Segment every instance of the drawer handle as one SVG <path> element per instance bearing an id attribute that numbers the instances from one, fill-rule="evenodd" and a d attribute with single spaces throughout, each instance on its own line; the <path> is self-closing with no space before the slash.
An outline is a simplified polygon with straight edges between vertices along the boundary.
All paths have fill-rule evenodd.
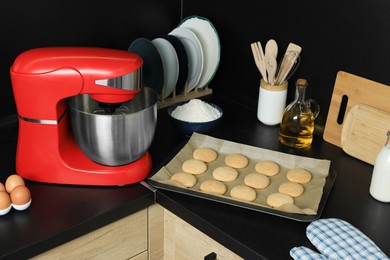
<path id="1" fill-rule="evenodd" d="M 216 260 L 217 258 L 217 254 L 213 252 L 209 254 L 204 257 L 204 260 Z"/>

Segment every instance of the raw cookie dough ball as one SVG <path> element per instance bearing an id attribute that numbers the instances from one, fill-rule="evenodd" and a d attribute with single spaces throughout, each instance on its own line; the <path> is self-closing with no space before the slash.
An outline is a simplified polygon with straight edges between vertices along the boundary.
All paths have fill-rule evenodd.
<path id="1" fill-rule="evenodd" d="M 227 189 L 225 184 L 219 181 L 215 180 L 207 180 L 203 182 L 202 182 L 200 186 L 200 190 L 204 192 L 210 193 L 214 193 L 222 195 L 226 192 Z"/>
<path id="2" fill-rule="evenodd" d="M 256 198 L 256 191 L 252 188 L 245 185 L 236 185 L 238 186 L 233 187 L 230 192 L 230 196 L 234 198 L 250 202 L 255 200 Z"/>
<path id="3" fill-rule="evenodd" d="M 193 155 L 194 159 L 200 160 L 206 162 L 211 162 L 215 160 L 216 160 L 218 155 L 216 151 L 210 148 L 198 148 L 193 151 Z"/>
<path id="4" fill-rule="evenodd" d="M 207 166 L 205 162 L 198 160 L 194 159 L 190 159 L 186 161 L 185 161 L 182 166 L 182 170 L 187 173 L 196 174 L 200 174 L 204 173 L 207 169 Z"/>
<path id="5" fill-rule="evenodd" d="M 177 172 L 179 173 L 176 173 L 171 176 L 171 180 L 183 186 L 188 188 L 192 187 L 196 184 L 197 180 L 196 177 L 189 173 L 181 172 Z"/>
<path id="6" fill-rule="evenodd" d="M 289 182 L 285 182 L 280 185 L 278 189 L 279 192 L 282 193 L 289 195 L 294 198 L 302 195 L 304 191 L 304 187 L 301 184 L 297 183 Z"/>
<path id="7" fill-rule="evenodd" d="M 267 204 L 272 207 L 279 207 L 285 204 L 293 204 L 294 202 L 293 198 L 290 196 L 286 194 L 280 193 L 271 193 L 267 198 Z"/>
<path id="8" fill-rule="evenodd" d="M 225 182 L 229 182 L 233 181 L 237 178 L 238 174 L 238 171 L 235 169 L 229 166 L 221 166 L 216 168 L 215 168 L 212 173 L 214 178 L 217 180 Z"/>
<path id="9" fill-rule="evenodd" d="M 262 174 L 256 173 L 251 173 L 247 175 L 246 175 L 244 179 L 244 183 L 248 186 L 257 189 L 261 189 L 265 188 L 270 184 L 269 177 L 268 177 Z"/>
<path id="10" fill-rule="evenodd" d="M 230 154 L 225 157 L 225 164 L 228 166 L 239 169 L 246 167 L 248 165 L 249 161 L 247 157 L 241 154 Z"/>
<path id="11" fill-rule="evenodd" d="M 312 177 L 311 173 L 307 170 L 302 168 L 293 168 L 295 169 L 290 169 L 287 173 L 287 179 L 292 182 L 303 184 L 309 183 Z"/>
<path id="12" fill-rule="evenodd" d="M 276 163 L 272 161 L 262 161 L 257 163 L 256 162 L 255 168 L 256 172 L 269 176 L 273 176 L 279 173 L 280 169 L 279 165 Z"/>

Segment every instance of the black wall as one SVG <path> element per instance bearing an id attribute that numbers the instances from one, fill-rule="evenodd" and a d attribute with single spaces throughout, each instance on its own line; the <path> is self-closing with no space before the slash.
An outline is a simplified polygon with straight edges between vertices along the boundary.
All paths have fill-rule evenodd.
<path id="1" fill-rule="evenodd" d="M 53 46 L 90 46 L 103 47 L 127 50 L 131 42 L 138 37 L 153 39 L 169 32 L 179 24 L 181 19 L 181 0 L 175 0 L 137 0 L 82 1 L 74 0 L 59 1 L 43 0 L 7 0 L 0 2 L 0 31 L 1 35 L 0 50 L 0 126 L 2 118 L 16 113 L 9 75 L 9 70 L 16 56 L 22 52 L 31 48 Z"/>
<path id="2" fill-rule="evenodd" d="M 210 19 L 218 31 L 222 49 L 220 66 L 214 79 L 210 84 L 216 93 L 229 96 L 256 110 L 260 75 L 253 61 L 249 43 L 260 41 L 264 44 L 273 37 L 279 44 L 279 53 L 283 53 L 289 42 L 293 42 L 302 46 L 301 63 L 297 71 L 289 81 L 289 102 L 294 98 L 294 82 L 299 77 L 305 77 L 309 82 L 307 97 L 318 99 L 322 110 L 316 123 L 324 125 L 337 71 L 343 70 L 373 80 L 390 85 L 390 53 L 388 49 L 390 42 L 390 0 L 339 0 L 317 1 L 303 0 L 299 1 L 283 0 L 262 1 L 258 0 L 225 1 L 221 0 L 150 0 L 136 1 L 132 0 L 90 1 L 9 0 L 0 2 L 0 21 L 2 40 L 0 44 L 0 124 L 2 116 L 16 113 L 9 77 L 9 69 L 16 56 L 23 51 L 36 47 L 53 46 L 93 46 L 126 49 L 135 38 L 140 37 L 154 38 L 169 32 L 179 24 L 181 17 L 192 15 L 199 15 Z"/>
<path id="3" fill-rule="evenodd" d="M 258 90 L 260 75 L 253 61 L 250 44 L 255 41 L 261 41 L 263 45 L 271 38 L 275 39 L 279 45 L 279 53 L 283 53 L 290 41 L 302 46 L 301 63 L 297 71 L 289 81 L 289 102 L 293 99 L 295 87 L 295 80 L 299 77 L 307 78 L 309 85 L 306 97 L 317 99 L 320 103 L 322 110 L 316 123 L 324 125 L 332 93 L 337 71 L 343 70 L 390 86 L 390 0 L 337 0 L 319 1 L 303 0 L 299 1 L 283 0 L 262 1 L 256 0 L 225 1 L 221 0 L 200 0 L 194 1 L 186 0 L 184 4 L 183 17 L 194 14 L 204 16 L 210 19 L 219 32 L 222 50 L 219 70 L 211 84 L 217 92 L 228 95 L 256 110 L 257 104 Z"/>

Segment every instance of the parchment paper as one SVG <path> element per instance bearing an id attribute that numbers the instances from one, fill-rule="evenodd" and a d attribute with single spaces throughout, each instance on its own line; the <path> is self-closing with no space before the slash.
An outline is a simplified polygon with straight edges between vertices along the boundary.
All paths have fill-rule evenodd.
<path id="1" fill-rule="evenodd" d="M 316 215 L 323 192 L 323 188 L 330 169 L 330 161 L 326 160 L 297 156 L 279 152 L 224 140 L 201 134 L 194 133 L 188 142 L 167 165 L 163 167 L 153 176 L 150 179 L 154 181 L 186 190 L 190 189 L 202 197 L 203 192 L 199 190 L 200 185 L 204 180 L 213 179 L 212 172 L 216 167 L 225 165 L 224 159 L 227 154 L 238 153 L 248 156 L 249 162 L 248 166 L 242 169 L 238 169 L 239 175 L 235 181 L 225 183 L 228 189 L 224 195 L 219 195 L 207 193 L 208 196 L 215 196 L 216 200 L 221 197 L 232 200 L 233 205 L 236 199 L 230 197 L 230 190 L 235 186 L 244 184 L 244 179 L 247 174 L 255 172 L 255 164 L 260 161 L 271 160 L 279 164 L 280 168 L 280 172 L 276 175 L 270 177 L 270 185 L 263 189 L 256 189 L 257 197 L 253 202 L 239 201 L 248 204 L 248 206 L 253 205 L 270 208 L 266 202 L 267 196 L 272 193 L 277 192 L 280 184 L 288 181 L 286 176 L 289 169 L 298 168 L 304 168 L 312 173 L 312 179 L 308 184 L 304 184 L 305 191 L 300 197 L 294 198 L 294 205 L 285 205 L 278 208 L 272 208 L 284 212 L 311 215 Z M 182 171 L 181 167 L 184 161 L 193 158 L 192 154 L 194 150 L 200 147 L 208 147 L 218 151 L 218 158 L 213 162 L 207 164 L 208 168 L 205 173 L 198 175 L 194 175 L 197 179 L 197 184 L 191 188 L 186 188 L 170 180 L 171 176 L 176 173 Z"/>

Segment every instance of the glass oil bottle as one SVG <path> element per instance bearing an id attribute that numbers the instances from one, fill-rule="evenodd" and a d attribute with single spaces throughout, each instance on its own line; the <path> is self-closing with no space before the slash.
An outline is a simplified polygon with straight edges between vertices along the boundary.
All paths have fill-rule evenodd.
<path id="1" fill-rule="evenodd" d="M 308 84 L 306 79 L 298 79 L 296 82 L 296 88 L 295 97 L 294 101 L 285 108 L 280 126 L 281 128 L 279 132 L 279 141 L 283 144 L 290 147 L 297 148 L 302 148 L 307 147 L 311 145 L 313 139 L 314 125 L 314 119 L 318 116 L 320 109 L 317 101 L 313 99 L 305 100 L 305 94 Z"/>

